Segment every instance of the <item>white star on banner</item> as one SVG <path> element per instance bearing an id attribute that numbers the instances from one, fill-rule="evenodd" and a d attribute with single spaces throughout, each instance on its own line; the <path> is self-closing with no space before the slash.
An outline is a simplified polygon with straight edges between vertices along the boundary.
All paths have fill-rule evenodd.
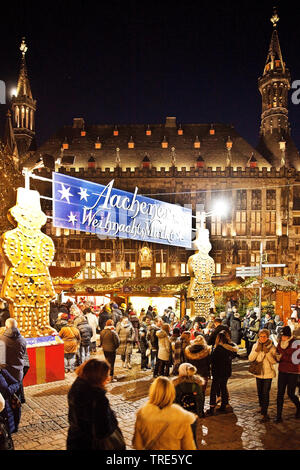
<path id="1" fill-rule="evenodd" d="M 91 195 L 87 194 L 87 189 L 81 188 L 80 187 L 80 192 L 78 193 L 80 196 L 80 200 L 84 199 L 87 203 L 87 198 Z"/>
<path id="2" fill-rule="evenodd" d="M 75 216 L 71 211 L 69 217 L 68 215 L 69 221 L 70 224 L 71 222 L 74 227 L 75 222 L 77 222 L 76 214 Z"/>
<path id="3" fill-rule="evenodd" d="M 58 190 L 58 192 L 62 194 L 61 199 L 61 200 L 65 198 L 70 205 L 70 201 L 69 199 L 72 195 L 73 196 L 70 192 L 71 187 L 67 188 L 65 187 L 63 183 L 59 183 L 62 185 L 62 190 Z"/>

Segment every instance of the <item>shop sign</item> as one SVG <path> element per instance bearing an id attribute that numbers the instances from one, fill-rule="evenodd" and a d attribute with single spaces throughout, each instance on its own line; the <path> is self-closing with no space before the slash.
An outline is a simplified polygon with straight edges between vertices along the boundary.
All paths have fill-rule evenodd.
<path id="1" fill-rule="evenodd" d="M 161 288 L 158 286 L 150 286 L 149 291 L 151 293 L 159 293 L 161 292 Z"/>
<path id="2" fill-rule="evenodd" d="M 113 238 L 117 237 L 183 247 L 191 248 L 192 222 L 192 209 L 138 195 L 138 188 L 132 193 L 114 188 L 114 180 L 110 181 L 106 186 L 59 173 L 53 172 L 53 226 L 93 233 L 99 236 L 109 237 Z"/>

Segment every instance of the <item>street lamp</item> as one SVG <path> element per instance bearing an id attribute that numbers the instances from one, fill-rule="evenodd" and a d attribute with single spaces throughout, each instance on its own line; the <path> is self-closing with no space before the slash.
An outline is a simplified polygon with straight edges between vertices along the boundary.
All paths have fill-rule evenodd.
<path id="1" fill-rule="evenodd" d="M 200 213 L 200 228 L 205 228 L 205 218 L 214 216 L 221 217 L 226 217 L 229 208 L 228 203 L 224 200 L 216 200 L 214 204 L 212 210 L 211 210 L 207 212 L 204 211 Z"/>

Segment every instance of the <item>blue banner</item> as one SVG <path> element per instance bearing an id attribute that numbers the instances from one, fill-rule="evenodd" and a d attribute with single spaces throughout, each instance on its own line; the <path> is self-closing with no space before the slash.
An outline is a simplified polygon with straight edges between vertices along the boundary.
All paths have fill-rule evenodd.
<path id="1" fill-rule="evenodd" d="M 138 187 L 135 188 L 135 192 L 131 193 L 114 188 L 114 180 L 110 181 L 106 186 L 59 173 L 53 172 L 53 226 L 63 228 L 84 231 L 111 238 L 119 237 L 183 247 L 191 248 L 192 224 L 192 213 L 191 209 L 138 195 Z"/>

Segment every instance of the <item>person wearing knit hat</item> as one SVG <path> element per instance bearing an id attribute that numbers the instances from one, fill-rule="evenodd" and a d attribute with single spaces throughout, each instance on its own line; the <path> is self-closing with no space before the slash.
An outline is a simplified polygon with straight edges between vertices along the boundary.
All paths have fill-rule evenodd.
<path id="1" fill-rule="evenodd" d="M 279 363 L 278 372 L 277 406 L 277 416 L 275 422 L 280 424 L 282 421 L 282 415 L 284 400 L 286 388 L 289 399 L 293 402 L 296 407 L 296 418 L 300 420 L 300 401 L 296 394 L 296 389 L 300 374 L 300 343 L 299 339 L 293 336 L 289 326 L 283 326 L 280 337 L 276 350 Z"/>
<path id="2" fill-rule="evenodd" d="M 197 368 L 192 364 L 185 362 L 180 365 L 178 370 L 179 376 L 173 379 L 173 383 L 175 387 L 176 395 L 175 402 L 188 411 L 194 412 L 199 418 L 204 417 L 204 403 L 205 399 L 204 388 L 205 381 L 201 376 L 197 375 Z M 196 441 L 196 432 L 197 420 L 192 426 L 193 433 Z"/>

